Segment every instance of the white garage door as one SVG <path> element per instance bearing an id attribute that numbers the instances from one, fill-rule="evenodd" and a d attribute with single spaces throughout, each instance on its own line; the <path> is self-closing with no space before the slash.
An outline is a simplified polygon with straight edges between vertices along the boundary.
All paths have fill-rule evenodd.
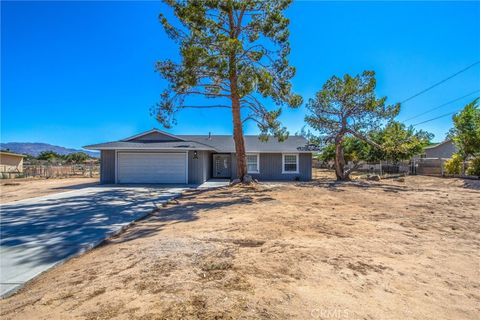
<path id="1" fill-rule="evenodd" d="M 187 183 L 186 179 L 187 175 L 186 153 L 130 153 L 118 152 L 117 183 Z"/>

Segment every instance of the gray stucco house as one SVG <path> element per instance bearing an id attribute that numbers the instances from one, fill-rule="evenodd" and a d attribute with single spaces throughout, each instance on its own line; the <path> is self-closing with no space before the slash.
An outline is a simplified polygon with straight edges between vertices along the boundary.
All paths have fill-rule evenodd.
<path id="1" fill-rule="evenodd" d="M 447 140 L 443 142 L 435 145 L 429 146 L 424 148 L 424 153 L 421 158 L 447 158 L 447 159 L 452 157 L 452 155 L 458 151 L 452 140 Z"/>
<path id="2" fill-rule="evenodd" d="M 101 161 L 100 180 L 102 184 L 125 183 L 139 183 L 200 184 L 212 178 L 220 178 L 229 179 L 236 178 L 236 161 L 234 141 L 232 135 L 173 135 L 156 129 L 152 130 L 118 141 L 96 144 L 83 147 L 87 150 L 101 150 Z M 278 142 L 276 138 L 271 138 L 266 142 L 259 141 L 258 136 L 245 136 L 248 173 L 254 178 L 265 181 L 270 180 L 297 180 L 306 181 L 312 178 L 312 154 L 307 145 L 307 141 L 304 137 L 296 136 L 290 136 L 285 142 Z"/>

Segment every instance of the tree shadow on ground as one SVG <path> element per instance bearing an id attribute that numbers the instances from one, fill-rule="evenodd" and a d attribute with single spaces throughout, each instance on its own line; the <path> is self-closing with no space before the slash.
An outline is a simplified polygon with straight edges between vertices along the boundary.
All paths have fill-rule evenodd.
<path id="1" fill-rule="evenodd" d="M 180 198 L 181 202 L 165 208 L 160 208 L 151 214 L 138 221 L 136 226 L 128 230 L 124 233 L 108 240 L 104 244 L 113 243 L 122 243 L 131 241 L 139 238 L 143 238 L 155 236 L 168 225 L 192 221 L 197 220 L 200 212 L 207 210 L 226 208 L 237 205 L 248 205 L 256 202 L 269 201 L 274 199 L 267 196 L 266 191 L 258 190 L 250 190 L 247 188 L 241 190 L 242 192 L 236 192 L 224 187 L 215 192 L 210 200 L 203 199 L 199 199 L 198 196 L 210 191 L 208 190 L 196 190 L 188 192 Z"/>
<path id="2" fill-rule="evenodd" d="M 462 179 L 463 184 L 463 188 L 475 190 L 480 190 L 480 180 L 466 179 Z"/>
<path id="3" fill-rule="evenodd" d="M 314 187 L 323 187 L 335 192 L 343 192 L 347 191 L 344 187 L 351 187 L 363 189 L 377 189 L 382 190 L 386 192 L 390 192 L 394 193 L 411 191 L 412 189 L 407 186 L 393 185 L 375 181 L 365 181 L 359 180 L 343 181 L 339 181 L 327 178 L 319 178 L 309 182 L 305 182 L 296 184 L 296 186 L 309 188 Z"/>
<path id="4" fill-rule="evenodd" d="M 27 264 L 32 267 L 56 262 L 92 246 L 129 223 L 151 212 L 163 202 L 173 196 L 164 189 L 146 189 L 136 190 L 132 188 L 104 189 L 99 187 L 80 195 L 69 194 L 36 201 L 31 201 L 2 205 L 1 214 L 0 244 L 2 252 L 2 259 L 7 260 L 8 264 L 18 265 Z M 170 217 L 173 219 L 187 221 L 194 220 L 193 216 Z"/>

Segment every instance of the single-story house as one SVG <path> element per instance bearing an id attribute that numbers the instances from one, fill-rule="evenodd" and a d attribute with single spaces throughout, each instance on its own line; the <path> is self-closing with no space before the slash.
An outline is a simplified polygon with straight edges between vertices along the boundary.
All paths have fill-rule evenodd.
<path id="1" fill-rule="evenodd" d="M 3 173 L 19 173 L 23 172 L 23 160 L 26 156 L 24 155 L 11 152 L 7 151 L 0 151 L 0 172 Z"/>
<path id="2" fill-rule="evenodd" d="M 212 178 L 236 179 L 236 158 L 234 141 L 232 135 L 174 135 L 157 129 L 153 129 L 122 140 L 86 146 L 83 148 L 91 150 L 99 150 L 101 154 L 100 182 L 104 184 L 123 183 L 200 184 Z M 250 136 L 245 137 L 248 173 L 254 178 L 260 180 L 310 180 L 312 176 L 312 154 L 305 138 L 300 136 L 291 136 L 282 143 L 272 137 L 266 142 L 261 142 L 257 136 Z"/>
<path id="3" fill-rule="evenodd" d="M 448 159 L 452 157 L 452 155 L 458 151 L 457 147 L 454 144 L 452 140 L 445 140 L 444 142 L 429 146 L 425 147 L 424 149 L 424 153 L 422 154 L 422 158 L 443 158 Z"/>

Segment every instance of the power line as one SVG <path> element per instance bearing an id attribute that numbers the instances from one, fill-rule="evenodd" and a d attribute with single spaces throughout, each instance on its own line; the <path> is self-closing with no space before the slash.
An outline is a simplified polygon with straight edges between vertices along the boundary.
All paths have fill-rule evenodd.
<path id="1" fill-rule="evenodd" d="M 412 117 L 408 118 L 404 120 L 405 122 L 411 120 L 412 120 L 428 113 L 435 110 L 447 105 L 458 101 L 475 93 L 480 92 L 480 90 L 478 89 L 474 91 L 467 94 L 463 96 L 450 101 L 442 104 L 433 108 L 427 110 L 423 112 Z"/>
<path id="2" fill-rule="evenodd" d="M 445 114 L 442 115 L 431 119 L 425 120 L 425 121 L 414 124 L 411 126 L 416 126 L 422 124 L 444 117 L 457 113 L 457 112 L 461 110 L 459 110 Z"/>
<path id="3" fill-rule="evenodd" d="M 471 68 L 480 63 L 480 61 L 476 61 L 476 62 L 461 70 L 442 80 L 423 90 L 409 97 L 401 102 L 402 104 L 413 99 L 414 98 L 428 91 L 445 82 L 466 71 Z"/>

